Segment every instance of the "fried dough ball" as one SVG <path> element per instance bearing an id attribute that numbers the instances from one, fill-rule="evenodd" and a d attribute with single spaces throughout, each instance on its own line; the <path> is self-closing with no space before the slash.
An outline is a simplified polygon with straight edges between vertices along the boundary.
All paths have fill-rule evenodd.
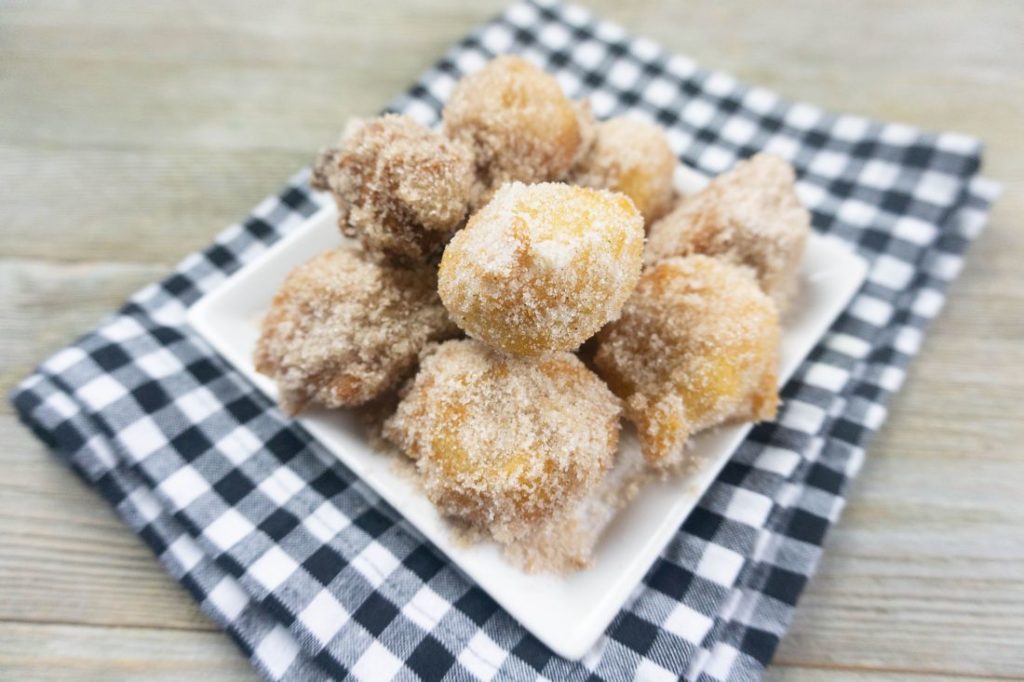
<path id="1" fill-rule="evenodd" d="M 420 351 L 428 342 L 452 337 L 458 333 L 436 295 L 434 268 L 403 269 L 377 263 L 362 252 L 344 247 L 328 251 L 297 267 L 288 275 L 263 321 L 254 356 L 255 368 L 278 382 L 280 407 L 287 413 L 296 414 L 312 401 L 328 407 L 353 406 L 368 402 L 405 377 L 414 368 Z"/>
<path id="2" fill-rule="evenodd" d="M 673 176 L 676 165 L 676 158 L 662 129 L 651 123 L 627 117 L 616 117 L 600 123 L 597 127 L 595 140 L 589 151 L 573 168 L 570 179 L 573 184 L 622 192 L 632 199 L 648 224 L 664 215 L 670 209 L 674 194 Z"/>
<path id="3" fill-rule="evenodd" d="M 621 405 L 605 384 L 570 353 L 553 353 L 537 359 L 509 356 L 470 339 L 443 343 L 423 360 L 420 370 L 394 415 L 386 422 L 384 434 L 415 460 L 429 498 L 443 514 L 462 520 L 477 529 L 490 531 L 498 541 L 511 541 L 577 501 L 598 484 L 610 466 L 617 448 Z"/>
<path id="4" fill-rule="evenodd" d="M 529 185 L 515 183 L 503 186 L 489 203 L 476 213 L 445 249 L 439 271 L 439 294 L 455 321 L 470 335 L 504 351 L 522 356 L 575 349 L 609 320 L 614 319 L 636 284 L 642 264 L 643 220 L 629 199 L 622 194 L 552 183 Z"/>
<path id="5" fill-rule="evenodd" d="M 626 417 L 636 425 L 644 457 L 656 469 L 673 469 L 684 462 L 684 445 L 695 432 L 727 422 L 773 419 L 778 403 L 777 369 L 780 332 L 776 305 L 759 288 L 748 270 L 707 256 L 665 259 L 645 272 L 618 320 L 601 331 L 595 362 L 599 372 L 615 393 L 625 400 Z"/>
<path id="6" fill-rule="evenodd" d="M 468 149 L 421 125 L 408 116 L 387 115 L 373 119 L 352 121 L 346 130 L 339 148 L 326 150 L 313 171 L 313 187 L 332 192 L 340 212 L 339 225 L 345 235 L 358 238 L 367 250 L 400 264 L 419 264 L 437 254 L 466 216 L 474 180 L 473 159 Z"/>
<path id="7" fill-rule="evenodd" d="M 580 131 L 581 140 L 573 165 L 578 164 L 591 150 L 597 138 L 600 123 L 593 114 L 591 102 L 587 99 L 573 100 L 572 105 L 574 109 Z"/>
<path id="8" fill-rule="evenodd" d="M 683 200 L 678 207 L 651 227 L 645 259 L 650 264 L 667 257 L 698 253 L 717 257 L 754 269 L 763 290 L 774 299 L 780 310 L 785 309 L 797 290 L 800 267 L 810 229 L 810 218 L 795 192 L 793 168 L 785 161 L 772 155 L 758 154 L 711 181 L 705 189 Z"/>
<path id="9" fill-rule="evenodd" d="M 503 183 L 512 181 L 539 182 L 561 179 L 568 171 L 576 158 L 583 139 L 581 128 L 586 112 L 566 97 L 555 78 L 520 57 L 508 55 L 497 57 L 477 72 L 463 78 L 453 91 L 443 110 L 444 131 L 451 138 L 465 143 L 474 150 L 481 205 Z"/>

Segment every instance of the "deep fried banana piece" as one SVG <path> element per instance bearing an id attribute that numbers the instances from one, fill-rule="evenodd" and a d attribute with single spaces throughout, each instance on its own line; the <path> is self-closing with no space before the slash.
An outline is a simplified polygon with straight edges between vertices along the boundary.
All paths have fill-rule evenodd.
<path id="1" fill-rule="evenodd" d="M 549 351 L 573 350 L 617 315 L 640 277 L 643 243 L 643 220 L 629 199 L 621 194 L 554 183 L 530 185 L 515 183 L 503 186 L 486 206 L 478 211 L 446 247 L 439 270 L 439 294 L 454 319 L 468 334 L 504 351 L 520 355 L 536 355 Z"/>
<path id="2" fill-rule="evenodd" d="M 630 197 L 643 215 L 647 224 L 663 216 L 670 209 L 674 193 L 673 178 L 676 160 L 665 134 L 658 126 L 635 118 L 617 117 L 600 123 L 597 128 L 595 140 L 590 149 L 573 168 L 568 182 L 584 186 L 606 189 L 623 193 Z"/>
<path id="3" fill-rule="evenodd" d="M 312 401 L 328 407 L 354 406 L 368 402 L 405 377 L 414 368 L 420 351 L 428 342 L 452 337 L 458 333 L 436 294 L 434 268 L 427 266 L 416 269 L 397 268 L 377 263 L 362 252 L 344 247 L 328 251 L 297 267 L 288 275 L 263 321 L 254 356 L 255 368 L 278 383 L 280 407 L 287 413 L 296 414 Z"/>
<path id="4" fill-rule="evenodd" d="M 489 531 L 498 541 L 510 542 L 576 502 L 597 485 L 610 466 L 617 447 L 621 404 L 604 383 L 570 353 L 552 353 L 536 359 L 506 355 L 472 339 L 445 342 L 423 360 L 419 373 L 395 413 L 385 425 L 385 435 L 416 460 L 428 497 L 443 514 L 462 520 L 477 529 Z"/>
<path id="5" fill-rule="evenodd" d="M 768 420 L 775 416 L 778 400 L 777 371 L 780 333 L 778 314 L 774 303 L 759 288 L 749 271 L 713 258 L 697 255 L 665 259 L 645 272 L 619 319 L 602 330 L 594 364 L 615 393 L 625 400 L 627 417 L 636 425 L 644 457 L 656 469 L 670 469 L 684 463 L 684 444 L 695 432 L 727 422 Z"/>
<path id="6" fill-rule="evenodd" d="M 349 123 L 339 148 L 324 151 L 313 172 L 313 187 L 332 192 L 340 212 L 339 225 L 345 235 L 358 238 L 367 250 L 400 264 L 419 264 L 437 254 L 466 216 L 474 179 L 472 156 L 468 149 L 421 125 L 408 116 L 387 115 Z"/>
<path id="7" fill-rule="evenodd" d="M 648 264 L 673 256 L 683 256 L 697 253 L 718 257 L 753 269 L 763 290 L 773 298 L 783 312 L 797 290 L 801 263 L 810 229 L 810 218 L 795 192 L 793 168 L 785 161 L 772 155 L 758 154 L 711 181 L 705 189 L 683 200 L 678 207 L 651 227 L 645 259 Z"/>
<path id="8" fill-rule="evenodd" d="M 503 183 L 512 181 L 539 182 L 562 179 L 576 158 L 583 139 L 581 123 L 586 113 L 565 96 L 555 78 L 520 57 L 507 55 L 498 57 L 477 72 L 464 77 L 453 91 L 443 110 L 444 131 L 452 139 L 461 141 L 472 148 L 475 156 L 481 205 Z"/>

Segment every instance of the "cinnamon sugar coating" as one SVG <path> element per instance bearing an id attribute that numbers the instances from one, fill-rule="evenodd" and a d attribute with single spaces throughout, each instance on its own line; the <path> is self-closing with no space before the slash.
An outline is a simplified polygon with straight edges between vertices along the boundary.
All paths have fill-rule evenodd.
<path id="1" fill-rule="evenodd" d="M 473 339 L 444 342 L 422 360 L 421 368 L 395 414 L 386 422 L 384 434 L 415 460 L 428 496 L 442 513 L 489 533 L 500 542 L 512 543 L 583 498 L 586 493 L 595 488 L 612 463 L 618 441 L 621 404 L 600 379 L 570 353 L 552 353 L 539 358 L 521 358 L 498 352 Z"/>
<path id="2" fill-rule="evenodd" d="M 507 55 L 495 58 L 477 72 L 464 77 L 455 88 L 444 107 L 443 116 L 445 134 L 471 147 L 475 156 L 478 187 L 476 205 L 482 205 L 499 186 L 510 181 L 540 182 L 560 179 L 565 175 L 576 158 L 583 139 L 582 125 L 586 124 L 586 112 L 565 96 L 555 78 L 520 57 Z"/>
<path id="3" fill-rule="evenodd" d="M 323 153 L 313 171 L 313 187 L 332 192 L 340 212 L 339 225 L 345 235 L 358 238 L 367 250 L 401 264 L 422 263 L 437 254 L 466 216 L 474 179 L 472 156 L 468 149 L 421 125 L 408 116 L 386 115 L 381 117 L 350 122 L 339 147 Z"/>
<path id="4" fill-rule="evenodd" d="M 664 215 L 670 209 L 674 194 L 673 173 L 677 162 L 664 131 L 658 126 L 641 120 L 624 117 L 617 117 L 599 123 L 593 145 L 574 167 L 568 181 L 583 186 L 607 189 L 624 193 L 632 199 L 648 224 Z"/>
<path id="5" fill-rule="evenodd" d="M 718 257 L 753 269 L 763 290 L 774 299 L 780 310 L 784 310 L 797 290 L 800 267 L 810 229 L 810 218 L 795 192 L 793 168 L 785 161 L 769 154 L 759 154 L 737 164 L 733 169 L 712 180 L 705 189 L 685 199 L 670 213 L 651 227 L 645 257 L 648 264 L 673 256 L 683 256 L 697 253 Z"/>
<path id="6" fill-rule="evenodd" d="M 625 400 L 626 417 L 636 425 L 644 457 L 656 469 L 673 469 L 685 462 L 684 445 L 695 432 L 727 422 L 768 420 L 774 417 L 778 401 L 777 369 L 780 332 L 778 311 L 772 300 L 761 291 L 747 270 L 704 255 L 669 258 L 646 270 L 620 318 L 601 331 L 595 362 L 599 372 L 615 393 Z"/>
<path id="7" fill-rule="evenodd" d="M 439 271 L 439 294 L 454 320 L 470 335 L 506 352 L 521 355 L 536 355 L 549 351 L 573 350 L 617 315 L 640 277 L 643 243 L 643 220 L 629 199 L 621 194 L 554 183 L 530 185 L 507 184 L 457 233 L 444 251 Z"/>
<path id="8" fill-rule="evenodd" d="M 593 114 L 591 102 L 588 98 L 580 100 L 572 100 L 571 103 L 575 113 L 580 133 L 580 141 L 574 161 L 573 166 L 579 163 L 592 149 L 596 141 L 600 123 Z"/>
<path id="9" fill-rule="evenodd" d="M 277 381 L 280 405 L 286 413 L 296 414 L 312 401 L 328 407 L 358 406 L 376 397 L 407 375 L 415 366 L 419 352 L 429 341 L 450 338 L 458 333 L 437 296 L 433 268 L 404 269 L 379 264 L 360 251 L 345 246 L 323 253 L 290 272 L 264 319 L 254 355 L 255 369 Z"/>

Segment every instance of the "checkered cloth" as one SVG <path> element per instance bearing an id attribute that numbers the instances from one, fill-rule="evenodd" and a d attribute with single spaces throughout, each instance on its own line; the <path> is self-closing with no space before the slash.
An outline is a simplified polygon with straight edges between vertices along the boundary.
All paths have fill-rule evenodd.
<path id="1" fill-rule="evenodd" d="M 325 204 L 300 173 L 279 196 L 263 201 L 246 220 L 222 233 L 212 246 L 185 259 L 172 276 L 135 294 L 120 312 L 48 360 L 12 396 L 23 421 L 104 496 L 268 679 L 381 679 L 750 679 L 763 672 L 790 620 L 798 597 L 815 567 L 826 531 L 839 516 L 849 482 L 862 464 L 865 443 L 885 419 L 887 399 L 899 388 L 971 240 L 982 229 L 996 186 L 977 177 L 981 146 L 973 139 L 826 113 L 705 69 L 571 6 L 521 1 L 459 43 L 391 107 L 433 124 L 457 79 L 500 52 L 519 52 L 552 72 L 572 96 L 589 96 L 599 117 L 631 112 L 662 124 L 682 161 L 713 175 L 760 149 L 792 160 L 800 175 L 799 189 L 818 230 L 847 241 L 872 264 L 866 285 L 784 390 L 784 404 L 777 421 L 754 429 L 595 647 L 578 663 L 556 657 L 457 571 L 412 528 L 183 324 L 186 308 Z"/>

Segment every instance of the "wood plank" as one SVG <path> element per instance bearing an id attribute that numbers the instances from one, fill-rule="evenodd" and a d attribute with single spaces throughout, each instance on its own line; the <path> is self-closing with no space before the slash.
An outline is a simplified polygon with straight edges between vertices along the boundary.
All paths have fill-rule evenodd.
<path id="1" fill-rule="evenodd" d="M 466 11 L 459 2 L 433 8 L 388 3 L 371 14 L 359 7 L 321 1 L 305 11 L 265 3 L 264 9 L 223 5 L 182 13 L 177 3 L 130 4 L 130 11 L 96 11 L 85 21 L 66 14 L 47 22 L 26 12 L 11 16 L 10 37 L 0 51 L 6 59 L 0 85 L 9 95 L 2 105 L 7 114 L 0 121 L 0 141 L 40 145 L 109 146 L 289 149 L 311 154 L 336 138 L 348 114 L 370 115 L 403 90 L 454 41 L 503 3 L 495 2 Z M 58 96 L 61 107 L 47 106 Z"/>
<path id="2" fill-rule="evenodd" d="M 453 41 L 489 13 L 484 7 L 468 12 L 453 2 L 448 11 L 385 4 L 367 19 L 362 9 L 324 2 L 301 11 L 266 3 L 263 9 L 223 5 L 182 10 L 179 3 L 107 4 L 88 13 L 46 7 L 5 6 L 0 32 L 0 93 L 0 203 L 6 207 L 4 255 L 44 259 L 153 261 L 169 264 L 209 241 L 212 234 L 244 216 L 257 201 L 279 189 L 283 180 L 313 159 L 318 149 L 335 141 L 348 116 L 373 114 L 403 89 Z M 60 233 L 61 239 L 32 238 L 41 225 Z"/>
<path id="3" fill-rule="evenodd" d="M 103 680 L 108 682 L 203 681 L 207 680 L 253 682 L 260 679 L 255 671 L 227 637 L 217 632 L 187 632 L 127 627 L 96 627 L 0 622 L 0 672 L 5 679 L 27 682 L 57 680 L 72 682 Z"/>
<path id="4" fill-rule="evenodd" d="M 33 147 L 0 145 L 0 200 L 5 206 L 3 255 L 7 257 L 78 263 L 104 261 L 172 265 L 189 253 L 207 245 L 218 232 L 242 218 L 264 197 L 278 192 L 290 175 L 309 162 L 313 154 L 282 151 L 163 150 Z M 40 239 L 40 230 L 50 237 Z"/>
<path id="5" fill-rule="evenodd" d="M 867 667 L 848 669 L 837 666 L 795 666 L 775 663 L 767 671 L 763 679 L 767 682 L 873 682 L 883 681 L 900 682 L 911 680 L 915 682 L 948 682 L 952 679 L 967 680 L 989 680 L 1002 678 L 987 676 L 982 677 L 957 673 L 923 673 L 917 670 L 872 669 Z"/>
<path id="6" fill-rule="evenodd" d="M 98 263 L 66 264 L 0 260 L 0 389 L 4 396 L 41 360 L 96 324 L 99 320 L 120 306 L 129 295 L 165 273 L 167 267 L 150 264 L 102 264 Z M 7 400 L 0 402 L 0 412 L 10 412 Z"/>
<path id="7" fill-rule="evenodd" d="M 237 7 L 185 12 L 172 3 L 147 3 L 127 11 L 96 11 L 87 18 L 67 12 L 7 8 L 9 40 L 0 41 L 5 64 L 0 76 L 0 199 L 10 207 L 8 255 L 45 258 L 173 261 L 202 243 L 211 232 L 236 219 L 333 139 L 348 115 L 372 113 L 398 93 L 454 39 L 498 7 L 498 2 L 468 10 L 447 2 L 428 10 L 387 3 L 388 9 L 366 14 L 320 2 L 306 8 L 244 11 Z M 891 37 L 903 31 L 901 69 L 891 69 L 891 56 L 883 51 L 863 53 L 857 33 L 838 32 L 833 42 L 807 44 L 808 24 L 773 6 L 757 9 L 711 3 L 677 8 L 598 6 L 599 11 L 694 57 L 761 83 L 837 108 L 985 135 L 993 146 L 992 168 L 999 177 L 1024 177 L 1019 155 L 1000 156 L 1015 143 L 1015 123 L 1024 111 L 1024 74 L 998 67 L 1008 54 L 1022 55 L 1009 21 L 996 20 L 1010 8 L 996 2 L 967 13 L 957 2 L 929 22 L 930 35 L 909 28 L 925 19 L 915 3 L 886 4 L 883 22 L 879 5 L 861 13 L 853 24 L 875 22 Z M 995 35 L 964 50 L 938 80 L 921 74 L 937 63 L 947 63 L 958 37 L 991 28 Z M 54 225 L 65 238 L 47 243 L 29 238 L 38 225 Z M 727 27 L 729 40 L 708 27 Z"/>

